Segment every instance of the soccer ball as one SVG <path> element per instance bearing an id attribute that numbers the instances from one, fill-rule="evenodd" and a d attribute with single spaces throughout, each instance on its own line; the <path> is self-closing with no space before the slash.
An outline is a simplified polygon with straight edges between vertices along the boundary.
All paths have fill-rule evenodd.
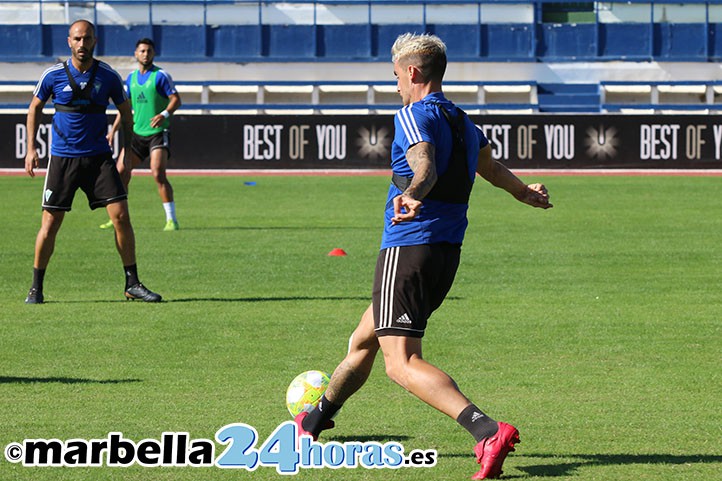
<path id="1" fill-rule="evenodd" d="M 286 395 L 286 404 L 291 416 L 295 418 L 300 413 L 306 411 L 310 412 L 319 402 L 329 384 L 330 377 L 327 373 L 316 370 L 311 370 L 302 373 L 295 377 L 288 387 Z"/>

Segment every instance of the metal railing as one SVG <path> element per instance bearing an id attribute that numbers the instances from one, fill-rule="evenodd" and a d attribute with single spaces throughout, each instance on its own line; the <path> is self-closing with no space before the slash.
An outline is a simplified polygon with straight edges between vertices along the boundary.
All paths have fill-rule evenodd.
<path id="1" fill-rule="evenodd" d="M 401 106 L 393 82 L 312 82 L 274 81 L 262 82 L 240 81 L 183 81 L 175 83 L 184 100 L 181 112 L 193 114 L 247 112 L 254 113 L 321 114 L 327 112 L 370 113 L 393 112 Z M 671 111 L 682 113 L 722 111 L 722 81 L 659 81 L 655 82 L 633 81 L 603 81 L 598 84 L 600 95 L 599 103 L 590 112 L 619 112 L 642 113 Z M 448 96 L 469 113 L 539 112 L 536 82 L 500 82 L 446 82 L 445 87 Z M 26 111 L 35 85 L 34 81 L 0 81 L 0 111 Z M 48 104 L 48 112 L 52 111 L 52 104 Z"/>

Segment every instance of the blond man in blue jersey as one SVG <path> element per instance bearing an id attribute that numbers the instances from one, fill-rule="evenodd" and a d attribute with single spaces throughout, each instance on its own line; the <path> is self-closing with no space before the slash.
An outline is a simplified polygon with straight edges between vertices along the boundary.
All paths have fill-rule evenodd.
<path id="1" fill-rule="evenodd" d="M 155 48 L 152 39 L 144 38 L 136 42 L 135 57 L 138 62 L 138 68 L 127 77 L 126 87 L 133 109 L 133 136 L 131 150 L 122 150 L 116 166 L 127 189 L 133 169 L 145 160 L 149 158 L 151 171 L 156 182 L 166 215 L 165 231 L 174 231 L 180 229 L 176 216 L 173 189 L 167 177 L 166 172 L 170 151 L 170 142 L 169 133 L 170 117 L 181 105 L 181 99 L 169 74 L 154 64 Z M 111 143 L 120 121 L 117 116 L 112 129 L 107 136 Z M 112 223 L 106 223 L 99 226 L 106 229 L 112 227 Z M 126 155 L 130 156 L 130 162 L 126 163 L 123 159 Z"/>
<path id="2" fill-rule="evenodd" d="M 315 409 L 296 415 L 297 433 L 316 439 L 323 430 L 333 427 L 333 417 L 347 400 L 364 385 L 372 369 L 377 353 L 382 352 L 387 376 L 424 402 L 453 419 L 471 434 L 475 440 L 474 453 L 480 468 L 471 479 L 492 479 L 500 476 L 505 458 L 520 440 L 517 428 L 489 417 L 461 391 L 456 383 L 446 372 L 425 360 L 422 354 L 422 341 L 429 317 L 442 304 L 454 281 L 461 255 L 461 247 L 468 223 L 468 203 L 476 175 L 513 195 L 519 201 L 544 210 L 552 207 L 547 190 L 543 184 L 526 184 L 500 163 L 493 160 L 489 141 L 464 112 L 447 99 L 441 88 L 447 63 L 446 45 L 435 35 L 407 33 L 398 37 L 391 50 L 398 92 L 404 105 L 395 116 L 395 131 L 391 149 L 392 176 L 385 205 L 384 228 L 374 278 L 371 304 L 364 313 L 349 342 L 347 354 L 332 374 L 328 387 Z M 480 359 L 476 361 L 483 372 L 483 358 L 493 347 L 480 347 Z"/>

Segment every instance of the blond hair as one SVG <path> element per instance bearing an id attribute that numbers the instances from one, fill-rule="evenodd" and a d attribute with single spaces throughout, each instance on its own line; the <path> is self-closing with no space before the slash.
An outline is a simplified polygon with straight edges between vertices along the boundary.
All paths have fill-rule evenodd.
<path id="1" fill-rule="evenodd" d="M 447 63 L 446 52 L 446 46 L 440 38 L 432 34 L 426 34 L 406 33 L 398 36 L 391 49 L 392 59 L 393 63 L 400 62 L 409 65 L 413 65 L 419 69 L 426 80 L 432 80 L 441 81 L 444 75 Z"/>

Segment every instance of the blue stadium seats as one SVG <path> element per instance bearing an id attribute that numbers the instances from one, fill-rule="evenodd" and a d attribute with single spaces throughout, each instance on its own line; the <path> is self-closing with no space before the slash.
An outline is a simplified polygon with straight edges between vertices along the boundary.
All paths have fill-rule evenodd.
<path id="1" fill-rule="evenodd" d="M 460 82 L 455 93 L 462 104 L 478 110 L 528 110 L 546 112 L 598 112 L 612 109 L 663 110 L 685 109 L 722 111 L 722 86 L 717 81 L 716 65 L 722 58 L 722 0 L 676 3 L 665 0 L 642 0 L 611 2 L 552 2 L 545 0 L 379 0 L 321 0 L 244 2 L 235 0 L 120 0 L 60 2 L 18 0 L 32 7 L 19 9 L 11 3 L 0 1 L 0 62 L 46 62 L 68 57 L 66 18 L 95 18 L 98 36 L 97 56 L 130 57 L 137 39 L 147 36 L 155 40 L 160 62 L 189 62 L 195 68 L 208 62 L 237 63 L 207 81 L 228 81 L 228 85 L 188 85 L 186 105 L 215 103 L 231 110 L 241 103 L 252 109 L 259 104 L 314 109 L 327 104 L 371 109 L 379 105 L 396 105 L 398 99 L 393 86 L 377 84 L 381 65 L 369 65 L 366 89 L 357 85 L 292 84 L 286 90 L 274 85 L 262 85 L 266 75 L 254 71 L 272 71 L 275 67 L 266 62 L 317 62 L 306 76 L 326 80 L 324 62 L 389 62 L 391 46 L 399 34 L 410 32 L 434 32 L 446 41 L 449 61 L 468 63 L 453 74 Z M 0 91 L 0 100 L 11 102 L 27 93 L 8 83 Z M 487 71 L 479 62 L 511 62 L 509 69 L 495 65 Z M 255 63 L 251 79 L 244 77 L 251 69 L 236 70 L 245 63 Z M 677 90 L 683 82 L 701 82 L 685 91 Z M 527 84 L 519 87 L 502 82 L 504 78 Z M 589 62 L 595 65 L 562 65 L 574 62 Z M 680 62 L 696 63 L 693 70 Z M 661 77 L 671 84 L 655 84 Z"/>
<path id="2" fill-rule="evenodd" d="M 539 31 L 537 53 L 539 57 L 555 59 L 596 59 L 597 55 L 597 43 L 596 39 L 597 35 L 596 24 L 587 23 L 583 24 L 550 24 L 544 23 L 539 27 Z"/>
<path id="3" fill-rule="evenodd" d="M 692 23 L 655 23 L 653 26 L 653 37 L 654 41 L 653 50 L 653 56 L 658 59 L 664 61 L 676 60 L 679 61 L 698 61 L 707 59 L 707 30 L 704 24 Z"/>
<path id="4" fill-rule="evenodd" d="M 96 48 L 97 55 L 112 56 L 131 56 L 134 50 L 136 41 L 142 38 L 153 38 L 153 29 L 148 25 L 131 25 L 127 26 L 113 25 L 98 25 L 97 30 L 98 44 Z"/>
<path id="5" fill-rule="evenodd" d="M 206 28 L 201 25 L 153 25 L 153 36 L 158 54 L 167 59 L 186 61 L 204 59 L 207 57 L 206 46 L 207 42 L 206 35 Z"/>
<path id="6" fill-rule="evenodd" d="M 652 56 L 652 39 L 651 24 L 647 23 L 599 23 L 599 56 L 603 58 L 630 60 L 649 60 Z"/>
<path id="7" fill-rule="evenodd" d="M 387 24 L 382 25 L 372 25 L 373 55 L 385 59 L 389 59 L 391 47 L 399 35 L 409 32 L 416 33 L 424 33 L 426 30 L 425 26 L 420 24 Z"/>
<path id="8" fill-rule="evenodd" d="M 437 35 L 445 41 L 447 48 L 449 61 L 475 59 L 479 59 L 481 51 L 481 25 L 475 24 L 433 24 L 427 26 L 426 31 Z"/>
<path id="9" fill-rule="evenodd" d="M 368 58 L 372 56 L 371 24 L 355 24 L 351 25 L 317 25 L 317 55 L 321 58 L 351 60 Z"/>
<path id="10" fill-rule="evenodd" d="M 312 59 L 316 57 L 316 42 L 315 27 L 311 25 L 262 25 L 262 42 L 263 48 L 262 55 L 268 58 L 306 60 Z"/>
<path id="11" fill-rule="evenodd" d="M 10 60 L 23 60 L 29 58 L 40 57 L 44 56 L 43 47 L 44 49 L 43 41 L 44 37 L 43 32 L 43 26 L 39 25 L 0 25 L 0 58 L 4 58 Z"/>
<path id="12" fill-rule="evenodd" d="M 488 25 L 482 25 L 482 34 L 481 59 L 494 60 L 520 61 L 535 60 L 536 56 L 534 42 L 534 26 L 530 24 L 490 24 Z"/>
<path id="13" fill-rule="evenodd" d="M 83 15 L 98 19 L 98 55 L 127 56 L 138 38 L 145 36 L 155 38 L 159 55 L 170 60 L 186 61 L 288 61 L 339 60 L 378 61 L 387 60 L 391 46 L 398 35 L 407 32 L 429 32 L 438 34 L 446 41 L 450 61 L 529 61 L 546 62 L 627 60 L 715 62 L 722 59 L 722 23 L 714 23 L 722 14 L 722 1 L 696 2 L 674 7 L 670 16 L 659 14 L 661 1 L 633 2 L 634 18 L 615 12 L 614 8 L 595 5 L 602 2 L 571 2 L 575 4 L 594 4 L 598 10 L 586 11 L 582 22 L 550 21 L 544 17 L 545 0 L 519 0 L 517 9 L 508 7 L 515 2 L 489 0 L 462 0 L 448 2 L 468 13 L 477 8 L 479 13 L 462 19 L 445 14 L 436 1 L 400 2 L 393 11 L 393 2 L 341 2 L 337 0 L 311 0 L 307 3 L 281 2 L 242 3 L 225 0 L 195 0 L 185 3 L 181 0 L 120 0 L 106 3 L 83 2 L 69 3 L 65 15 Z M 22 20 L 13 22 L 13 5 L 0 3 L 0 61 L 46 60 L 67 55 L 67 25 L 57 23 L 59 16 L 37 16 L 38 24 L 32 24 L 32 15 L 20 13 Z M 156 9 L 176 16 L 170 20 L 152 14 Z M 188 12 L 187 20 L 182 16 L 186 7 Z M 31 6 L 35 0 L 22 0 Z M 686 13 L 675 20 L 681 10 Z"/>
<path id="14" fill-rule="evenodd" d="M 595 84 L 547 83 L 549 84 L 538 84 L 537 89 L 539 112 L 598 112 L 600 109 L 600 101 L 599 86 Z"/>
<path id="15" fill-rule="evenodd" d="M 43 55 L 56 58 L 65 58 L 69 56 L 68 43 L 68 25 L 42 25 L 43 39 Z"/>
<path id="16" fill-rule="evenodd" d="M 262 54 L 261 29 L 261 25 L 222 25 L 211 27 L 208 32 L 209 47 L 208 53 L 211 58 L 221 60 L 232 60 L 240 58 L 253 59 L 260 59 Z"/>
<path id="17" fill-rule="evenodd" d="M 710 61 L 718 61 L 722 60 L 722 24 L 718 23 L 710 23 L 709 28 L 708 57 Z"/>

